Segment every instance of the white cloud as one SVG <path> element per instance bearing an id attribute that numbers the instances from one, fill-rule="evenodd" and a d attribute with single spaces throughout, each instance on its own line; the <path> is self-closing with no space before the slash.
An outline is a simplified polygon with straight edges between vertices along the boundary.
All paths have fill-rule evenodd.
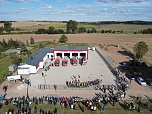
<path id="1" fill-rule="evenodd" d="M 19 9 L 15 11 L 14 12 L 18 14 L 23 14 L 28 12 L 29 10 L 26 8 L 22 8 L 20 9 Z"/>

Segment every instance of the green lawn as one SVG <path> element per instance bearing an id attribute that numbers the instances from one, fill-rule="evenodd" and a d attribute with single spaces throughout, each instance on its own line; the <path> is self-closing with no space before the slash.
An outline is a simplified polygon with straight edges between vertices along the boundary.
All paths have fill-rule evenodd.
<path id="1" fill-rule="evenodd" d="M 8 72 L 8 66 L 12 64 L 11 61 L 11 57 L 9 56 L 7 56 L 1 59 L 0 60 L 0 80 L 1 82 L 4 75 L 5 74 Z"/>
<path id="2" fill-rule="evenodd" d="M 6 74 L 10 71 L 8 71 L 8 66 L 12 64 L 11 57 L 12 56 L 6 56 L 0 59 L 0 84 L 3 80 L 4 74 Z M 22 62 L 23 61 L 28 57 L 24 56 L 19 56 L 22 58 Z"/>
<path id="3" fill-rule="evenodd" d="M 95 111 L 92 112 L 85 107 L 85 111 L 83 113 L 81 110 L 79 106 L 77 105 L 79 104 L 76 104 L 76 108 L 75 110 L 71 110 L 68 105 L 68 108 L 61 107 L 58 102 L 56 105 L 50 104 L 48 104 L 44 103 L 46 104 L 41 104 L 37 105 L 38 110 L 38 114 L 39 114 L 39 110 L 40 108 L 44 110 L 45 111 L 49 111 L 47 110 L 53 111 L 56 107 L 58 111 L 58 114 L 100 114 L 104 112 L 101 112 L 98 108 L 97 111 L 93 112 Z M 106 107 L 105 108 L 104 114 L 136 114 L 139 113 L 135 110 L 131 111 L 125 111 L 119 104 L 118 102 L 115 106 L 110 105 L 110 104 Z M 14 107 L 11 103 L 11 105 L 5 106 L 1 109 L 0 110 L 1 114 L 4 114 L 9 108 L 13 108 Z M 144 109 L 141 109 L 141 110 L 140 114 L 151 114 L 151 112 L 147 109 L 148 110 Z M 36 105 L 32 104 L 30 107 L 32 110 L 32 114 L 35 114 L 33 113 L 34 111 L 34 106 Z M 15 107 L 14 109 L 15 113 L 17 111 Z M 80 105 L 82 106 L 81 102 Z"/>

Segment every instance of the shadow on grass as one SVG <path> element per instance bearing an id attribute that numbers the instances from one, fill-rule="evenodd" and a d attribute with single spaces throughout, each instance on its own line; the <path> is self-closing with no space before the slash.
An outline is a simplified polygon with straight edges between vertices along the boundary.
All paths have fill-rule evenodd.
<path id="1" fill-rule="evenodd" d="M 124 109 L 125 109 L 126 112 L 127 108 L 125 104 L 121 102 L 119 102 L 119 105 Z"/>
<path id="2" fill-rule="evenodd" d="M 77 103 L 81 111 L 83 112 L 82 107 L 80 104 L 81 103 Z"/>

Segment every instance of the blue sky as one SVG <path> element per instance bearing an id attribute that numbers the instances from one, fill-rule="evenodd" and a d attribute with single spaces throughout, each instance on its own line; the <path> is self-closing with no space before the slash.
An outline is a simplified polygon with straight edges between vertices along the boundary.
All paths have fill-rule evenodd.
<path id="1" fill-rule="evenodd" d="M 120 21 L 137 20 L 152 21 L 152 0 L 0 0 L 0 20 L 3 21 L 8 21 L 12 20 L 17 21 L 38 20 L 61 21 L 75 20 L 78 21 Z"/>

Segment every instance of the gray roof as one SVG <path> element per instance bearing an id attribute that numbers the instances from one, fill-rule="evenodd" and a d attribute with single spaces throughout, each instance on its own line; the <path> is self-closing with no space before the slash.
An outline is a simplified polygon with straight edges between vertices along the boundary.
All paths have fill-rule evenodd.
<path id="1" fill-rule="evenodd" d="M 44 61 L 42 60 L 46 55 L 47 53 L 51 53 L 55 50 L 88 50 L 88 47 L 86 46 L 60 46 L 58 47 L 54 48 L 56 49 L 44 48 L 43 48 L 38 51 L 30 56 L 24 63 L 28 64 L 29 65 L 35 66 L 39 64 L 39 62 Z"/>
<path id="2" fill-rule="evenodd" d="M 53 50 L 64 50 L 62 51 L 67 50 L 88 50 L 88 47 L 86 46 L 60 46 L 58 47 L 57 47 Z"/>
<path id="3" fill-rule="evenodd" d="M 20 50 L 14 49 L 9 49 L 1 53 L 7 55 L 13 54 L 18 52 Z"/>
<path id="4" fill-rule="evenodd" d="M 52 49 L 48 48 L 43 48 L 41 49 L 35 53 L 30 56 L 24 63 L 28 64 L 29 65 L 36 66 L 38 64 L 40 64 L 38 63 L 44 60 L 42 60 L 46 55 L 48 53 L 52 53 Z"/>

